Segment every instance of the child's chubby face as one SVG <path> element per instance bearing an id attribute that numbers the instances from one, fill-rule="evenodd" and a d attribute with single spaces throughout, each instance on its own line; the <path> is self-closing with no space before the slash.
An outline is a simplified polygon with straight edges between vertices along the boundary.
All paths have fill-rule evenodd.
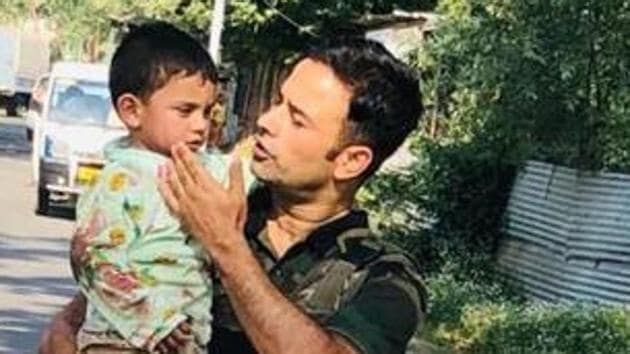
<path id="1" fill-rule="evenodd" d="M 208 135 L 210 112 L 216 100 L 216 84 L 209 80 L 203 80 L 202 75 L 196 74 L 187 76 L 183 74 L 176 74 L 168 80 L 165 85 L 154 92 L 146 99 L 136 99 L 135 106 L 130 115 L 130 110 L 122 109 L 128 117 L 122 117 L 130 130 L 132 139 L 135 145 L 161 154 L 170 157 L 171 146 L 180 143 L 184 143 L 193 151 L 199 150 L 204 144 Z"/>

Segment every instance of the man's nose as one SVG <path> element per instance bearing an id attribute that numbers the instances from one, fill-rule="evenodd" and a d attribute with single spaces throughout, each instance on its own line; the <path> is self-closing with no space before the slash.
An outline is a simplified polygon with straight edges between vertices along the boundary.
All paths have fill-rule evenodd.
<path id="1" fill-rule="evenodd" d="M 273 105 L 270 108 L 260 115 L 256 122 L 256 133 L 261 134 L 265 134 L 274 135 L 278 133 L 279 126 L 278 121 L 278 117 L 281 113 L 281 106 Z"/>

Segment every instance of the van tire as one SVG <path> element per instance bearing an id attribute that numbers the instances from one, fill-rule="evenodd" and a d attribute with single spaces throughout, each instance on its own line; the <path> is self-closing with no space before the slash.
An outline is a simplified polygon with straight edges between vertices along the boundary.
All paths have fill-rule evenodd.
<path id="1" fill-rule="evenodd" d="M 6 113 L 8 117 L 16 117 L 18 113 L 17 108 L 18 108 L 17 95 L 13 95 L 15 96 L 10 97 L 7 99 L 5 109 L 6 107 Z"/>
<path id="2" fill-rule="evenodd" d="M 45 187 L 40 186 L 38 189 L 37 197 L 36 214 L 41 215 L 48 215 L 49 211 L 49 192 Z"/>

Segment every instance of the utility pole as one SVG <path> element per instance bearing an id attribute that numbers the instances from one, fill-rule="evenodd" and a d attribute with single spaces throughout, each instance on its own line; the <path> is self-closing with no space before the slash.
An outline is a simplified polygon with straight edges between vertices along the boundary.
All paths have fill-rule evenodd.
<path id="1" fill-rule="evenodd" d="M 224 25 L 225 10 L 226 6 L 227 0 L 214 0 L 212 16 L 212 20 L 210 26 L 210 34 L 209 43 L 208 47 L 210 55 L 217 66 L 220 64 L 221 58 L 221 38 Z"/>

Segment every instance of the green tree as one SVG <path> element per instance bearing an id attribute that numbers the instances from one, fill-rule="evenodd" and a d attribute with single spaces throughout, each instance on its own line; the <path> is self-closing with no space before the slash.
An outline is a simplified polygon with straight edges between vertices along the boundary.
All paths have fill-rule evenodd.
<path id="1" fill-rule="evenodd" d="M 496 248 L 501 226 L 501 219 L 515 173 L 525 159 L 535 159 L 588 170 L 608 170 L 630 172 L 630 9 L 629 0 L 441 0 L 438 10 L 442 17 L 440 27 L 430 44 L 412 58 L 424 74 L 424 101 L 429 109 L 426 122 L 431 129 L 423 129 L 416 137 L 414 148 L 418 161 L 408 173 L 382 177 L 370 186 L 367 200 L 374 208 L 390 215 L 393 210 L 400 209 L 404 223 L 396 228 L 402 242 L 416 253 L 428 269 L 439 270 L 442 265 L 490 258 Z M 430 216 L 434 223 L 429 231 L 412 223 L 420 213 Z M 464 265 L 463 270 L 478 270 L 479 266 Z"/>
<path id="2" fill-rule="evenodd" d="M 47 19 L 55 35 L 54 48 L 58 55 L 66 59 L 72 59 L 92 61 L 103 60 L 105 56 L 111 52 L 111 47 L 118 32 L 125 24 L 145 19 L 161 19 L 171 21 L 195 34 L 203 34 L 208 26 L 210 10 L 209 3 L 203 0 L 192 0 L 188 1 L 172 0 L 139 1 L 125 0 L 47 0 L 12 0 L 0 17 L 2 21 L 19 21 L 25 18 L 36 17 Z"/>
<path id="3" fill-rule="evenodd" d="M 360 1 L 356 0 L 335 1 L 329 0 L 231 0 L 228 4 L 225 27 L 224 48 L 227 57 L 240 62 L 256 62 L 269 56 L 288 55 L 300 47 L 309 36 L 324 36 L 342 29 L 353 28 L 351 21 L 369 13 L 388 13 L 395 9 L 419 10 L 432 8 L 437 0 Z M 212 1 L 202 0 L 166 0 L 144 1 L 120 0 L 11 0 L 0 20 L 17 19 L 35 15 L 49 19 L 58 36 L 57 44 L 65 57 L 76 57 L 87 54 L 88 59 L 96 60 L 102 58 L 120 25 L 144 19 L 160 19 L 173 22 L 195 34 L 202 40 L 207 40 L 207 32 L 211 15 Z"/>
<path id="4" fill-rule="evenodd" d="M 313 41 L 314 37 L 322 37 L 338 35 L 342 31 L 355 31 L 360 30 L 355 21 L 368 14 L 389 14 L 395 9 L 414 11 L 423 10 L 429 10 L 435 7 L 437 0 L 374 0 L 370 1 L 356 0 L 318 0 L 314 1 L 296 0 L 233 0 L 229 2 L 228 20 L 226 26 L 225 46 L 229 54 L 238 55 L 243 60 L 255 61 L 273 55 L 286 55 L 300 49 L 302 45 Z"/>

